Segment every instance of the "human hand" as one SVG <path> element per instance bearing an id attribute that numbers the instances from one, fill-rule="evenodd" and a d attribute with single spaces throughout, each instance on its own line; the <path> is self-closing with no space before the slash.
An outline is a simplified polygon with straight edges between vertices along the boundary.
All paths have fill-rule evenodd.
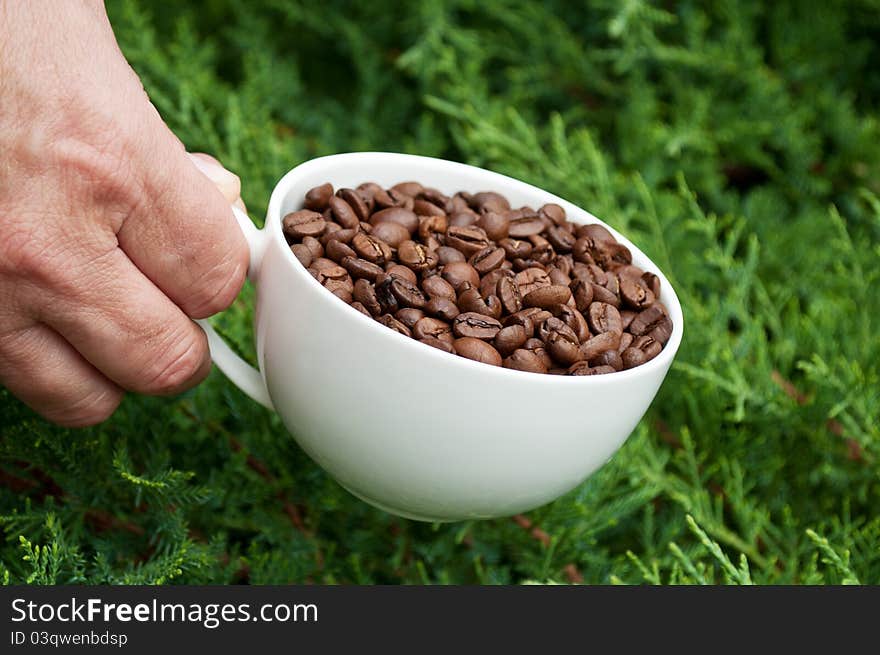
<path id="1" fill-rule="evenodd" d="M 247 246 L 228 205 L 239 196 L 239 180 L 208 156 L 189 155 L 163 122 L 119 50 L 102 4 L 96 1 L 56 3 L 35 1 L 0 3 L 0 327 L 0 383 L 48 419 L 67 426 L 93 425 L 112 414 L 126 390 L 150 394 L 173 394 L 195 385 L 206 376 L 211 366 L 205 335 L 190 318 L 203 318 L 226 308 L 240 291 L 247 269 Z"/>

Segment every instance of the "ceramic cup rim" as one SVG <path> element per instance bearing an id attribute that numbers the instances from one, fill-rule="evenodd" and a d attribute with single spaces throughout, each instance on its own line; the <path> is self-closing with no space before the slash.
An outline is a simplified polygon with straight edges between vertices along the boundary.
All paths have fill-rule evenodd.
<path id="1" fill-rule="evenodd" d="M 414 358 L 426 358 L 434 365 L 460 370 L 464 374 L 482 374 L 490 378 L 500 375 L 509 380 L 518 379 L 525 383 L 547 386 L 568 385 L 581 385 L 586 388 L 606 384 L 625 383 L 638 377 L 663 376 L 677 353 L 683 337 L 683 314 L 680 302 L 674 288 L 660 268 L 625 236 L 583 208 L 536 186 L 490 170 L 454 161 L 424 156 L 389 152 L 364 151 L 334 154 L 308 160 L 294 167 L 280 179 L 273 189 L 267 210 L 264 228 L 270 238 L 285 251 L 285 258 L 295 279 L 321 292 L 318 296 L 366 330 L 371 330 L 391 347 L 404 348 Z M 394 160 L 403 160 L 443 168 L 456 168 L 483 178 L 493 178 L 498 181 L 498 186 L 519 187 L 524 193 L 538 193 L 549 203 L 557 203 L 564 207 L 568 216 L 573 208 L 578 217 L 603 225 L 623 244 L 650 264 L 651 270 L 660 278 L 664 301 L 673 322 L 673 331 L 668 342 L 658 356 L 646 363 L 631 369 L 603 375 L 577 376 L 538 374 L 485 364 L 439 350 L 392 330 L 363 314 L 326 290 L 307 270 L 290 250 L 281 228 L 282 206 L 287 196 L 300 178 L 316 169 L 328 168 L 327 181 L 332 181 L 332 167 L 341 160 L 367 160 L 374 166 Z M 504 193 L 489 182 L 486 189 Z"/>

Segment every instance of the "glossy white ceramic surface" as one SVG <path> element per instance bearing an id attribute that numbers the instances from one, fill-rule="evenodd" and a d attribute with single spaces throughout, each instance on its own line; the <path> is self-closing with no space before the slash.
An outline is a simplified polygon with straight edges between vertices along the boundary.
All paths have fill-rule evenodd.
<path id="1" fill-rule="evenodd" d="M 570 221 L 602 222 L 584 210 L 538 188 L 486 170 L 444 160 L 391 153 L 351 153 L 315 159 L 293 169 L 278 183 L 271 197 L 264 230 L 242 225 L 253 250 L 251 274 L 257 288 L 256 329 L 257 356 L 266 390 L 260 389 L 261 378 L 211 337 L 212 352 L 220 368 L 257 400 L 273 406 L 303 449 L 347 489 L 368 502 L 403 517 L 444 521 L 502 516 L 533 509 L 572 489 L 609 459 L 630 434 L 651 403 L 672 362 L 682 338 L 683 320 L 680 303 L 664 274 L 621 234 L 611 230 L 632 252 L 634 264 L 659 275 L 663 289 L 661 297 L 675 325 L 670 341 L 657 358 L 632 370 L 601 376 L 569 377 L 532 374 L 488 366 L 433 349 L 381 326 L 324 290 L 291 253 L 281 231 L 281 218 L 299 207 L 308 188 L 330 181 L 335 188 L 351 187 L 368 180 L 387 186 L 413 179 L 446 192 L 492 190 L 504 194 L 514 207 L 555 202 L 564 207 Z"/>

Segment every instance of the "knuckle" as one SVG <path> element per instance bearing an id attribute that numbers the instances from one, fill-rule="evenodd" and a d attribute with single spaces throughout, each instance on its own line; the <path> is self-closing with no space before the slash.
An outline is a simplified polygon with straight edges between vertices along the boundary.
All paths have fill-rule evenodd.
<path id="1" fill-rule="evenodd" d="M 145 384 L 141 390 L 145 393 L 157 395 L 168 395 L 180 392 L 195 385 L 203 379 L 207 373 L 206 363 L 208 354 L 206 340 L 203 334 L 197 333 L 185 339 L 174 339 L 163 355 L 155 360 L 145 376 Z"/>
<path id="2" fill-rule="evenodd" d="M 44 416 L 49 420 L 65 427 L 85 427 L 95 425 L 103 422 L 111 417 L 121 402 L 123 395 L 122 390 L 112 389 L 103 389 L 85 395 L 59 408 L 43 412 Z"/>
<path id="3" fill-rule="evenodd" d="M 247 250 L 244 249 L 224 258 L 196 278 L 185 298 L 180 301 L 181 309 L 189 316 L 193 318 L 205 318 L 226 309 L 236 298 L 244 283 L 247 270 Z"/>

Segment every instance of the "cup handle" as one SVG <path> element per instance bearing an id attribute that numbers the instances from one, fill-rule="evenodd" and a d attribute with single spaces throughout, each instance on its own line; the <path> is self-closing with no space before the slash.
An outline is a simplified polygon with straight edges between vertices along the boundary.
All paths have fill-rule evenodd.
<path id="1" fill-rule="evenodd" d="M 242 391 L 251 398 L 268 409 L 275 410 L 261 373 L 237 355 L 214 329 L 206 318 L 195 320 L 206 334 L 212 360 L 225 375 Z M 257 279 L 264 246 L 265 234 L 262 230 L 257 229 L 246 213 L 236 207 L 231 208 L 249 246 L 249 254 L 248 279 L 255 283 Z"/>

